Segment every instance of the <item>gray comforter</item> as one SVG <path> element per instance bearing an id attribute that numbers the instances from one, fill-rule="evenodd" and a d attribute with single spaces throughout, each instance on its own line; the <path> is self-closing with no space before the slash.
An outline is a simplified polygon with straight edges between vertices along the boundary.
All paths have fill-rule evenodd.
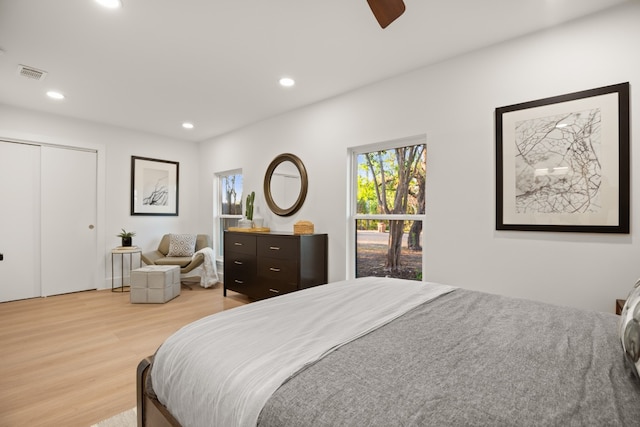
<path id="1" fill-rule="evenodd" d="M 591 312 L 459 289 L 420 306 L 391 323 L 337 350 L 289 380 L 274 393 L 262 411 L 258 423 L 260 427 L 349 426 L 585 426 L 640 425 L 640 385 L 626 368 L 616 328 L 618 317 L 612 314 Z"/>

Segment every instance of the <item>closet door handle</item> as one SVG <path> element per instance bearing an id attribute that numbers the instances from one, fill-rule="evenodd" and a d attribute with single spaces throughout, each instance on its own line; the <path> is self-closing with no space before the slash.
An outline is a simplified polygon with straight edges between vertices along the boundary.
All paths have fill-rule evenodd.
<path id="1" fill-rule="evenodd" d="M 280 291 L 275 289 L 270 288 L 269 291 L 275 293 L 280 293 Z"/>
<path id="2" fill-rule="evenodd" d="M 270 246 L 269 249 L 272 250 L 280 250 L 280 247 L 272 246 Z"/>
<path id="3" fill-rule="evenodd" d="M 279 268 L 270 267 L 270 271 L 276 272 L 280 272 L 282 270 Z"/>
<path id="4" fill-rule="evenodd" d="M 237 246 L 242 246 L 243 244 L 239 242 L 234 242 L 234 245 Z"/>
<path id="5" fill-rule="evenodd" d="M 235 260 L 234 259 L 234 264 L 239 265 L 243 265 L 243 262 Z"/>
<path id="6" fill-rule="evenodd" d="M 240 280 L 237 280 L 237 279 L 233 281 L 237 284 L 244 284 L 244 281 Z"/>

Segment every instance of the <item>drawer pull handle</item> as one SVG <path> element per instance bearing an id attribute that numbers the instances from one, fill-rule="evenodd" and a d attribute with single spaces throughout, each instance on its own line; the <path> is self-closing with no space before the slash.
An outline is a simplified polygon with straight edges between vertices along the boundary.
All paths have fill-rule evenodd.
<path id="1" fill-rule="evenodd" d="M 234 242 L 234 245 L 237 246 L 242 246 L 243 244 L 239 242 Z"/>
<path id="2" fill-rule="evenodd" d="M 276 268 L 272 267 L 271 266 L 270 271 L 276 272 L 280 272 L 281 270 L 280 268 Z"/>
<path id="3" fill-rule="evenodd" d="M 244 281 L 240 280 L 237 280 L 237 279 L 233 281 L 237 284 L 244 284 Z"/>
<path id="4" fill-rule="evenodd" d="M 235 260 L 234 259 L 234 263 L 237 265 L 242 265 L 243 263 L 243 262 Z"/>
<path id="5" fill-rule="evenodd" d="M 269 291 L 275 293 L 280 293 L 280 291 L 275 289 L 270 288 Z"/>
<path id="6" fill-rule="evenodd" d="M 272 250 L 280 250 L 280 247 L 272 246 L 270 246 L 269 249 Z"/>

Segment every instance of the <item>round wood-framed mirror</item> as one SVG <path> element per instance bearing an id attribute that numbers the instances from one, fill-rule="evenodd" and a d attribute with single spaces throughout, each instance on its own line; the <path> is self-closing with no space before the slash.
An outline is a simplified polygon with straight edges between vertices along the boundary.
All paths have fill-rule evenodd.
<path id="1" fill-rule="evenodd" d="M 307 172 L 303 163 L 298 157 L 290 153 L 285 153 L 277 156 L 269 165 L 266 172 L 264 180 L 264 192 L 267 204 L 273 213 L 280 216 L 291 216 L 301 208 L 305 200 L 307 194 L 308 184 Z"/>

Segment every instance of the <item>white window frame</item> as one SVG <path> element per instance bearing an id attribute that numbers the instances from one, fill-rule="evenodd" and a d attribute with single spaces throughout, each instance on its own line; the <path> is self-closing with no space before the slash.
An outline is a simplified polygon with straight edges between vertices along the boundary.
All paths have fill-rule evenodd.
<path id="1" fill-rule="evenodd" d="M 215 257 L 219 260 L 223 259 L 223 246 L 222 241 L 223 237 L 222 224 L 223 219 L 242 219 L 242 214 L 236 215 L 226 214 L 222 214 L 222 199 L 223 195 L 222 184 L 223 178 L 232 175 L 243 175 L 243 171 L 240 167 L 239 169 L 233 169 L 215 173 L 214 196 L 214 228 L 214 241 L 218 251 Z M 243 193 L 239 195 L 240 200 L 242 205 L 242 198 L 244 194 L 244 175 L 243 177 Z"/>
<path id="2" fill-rule="evenodd" d="M 425 214 L 357 214 L 357 180 L 358 172 L 357 155 L 376 151 L 396 149 L 395 148 L 418 145 L 422 144 L 426 146 L 427 142 L 426 134 L 423 134 L 404 138 L 348 148 L 349 170 L 349 181 L 347 195 L 348 200 L 346 205 L 348 210 L 347 215 L 347 255 L 348 259 L 346 265 L 347 268 L 346 277 L 351 279 L 356 277 L 356 220 L 390 220 L 423 221 L 423 234 L 425 229 L 427 205 L 425 204 Z M 424 274 L 426 262 L 425 252 L 423 249 L 422 256 L 423 281 L 426 281 Z"/>

